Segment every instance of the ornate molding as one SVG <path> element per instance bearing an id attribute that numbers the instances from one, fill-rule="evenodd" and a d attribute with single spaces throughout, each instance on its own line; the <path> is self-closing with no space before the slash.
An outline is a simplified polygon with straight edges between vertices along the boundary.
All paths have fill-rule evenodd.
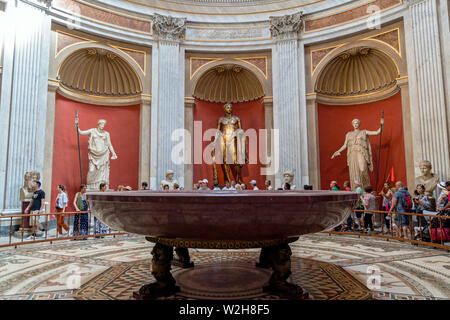
<path id="1" fill-rule="evenodd" d="M 48 8 L 50 8 L 52 5 L 52 1 L 54 0 L 38 0 L 36 1 L 43 4 Z"/>
<path id="2" fill-rule="evenodd" d="M 304 18 L 303 12 L 299 12 L 291 15 L 278 16 L 274 17 L 269 17 L 270 21 L 270 30 L 272 38 L 279 39 L 292 39 L 297 38 L 299 34 L 303 28 L 304 21 L 303 16 Z"/>
<path id="3" fill-rule="evenodd" d="M 150 236 L 146 236 L 146 240 L 150 242 L 159 243 L 164 245 L 185 248 L 196 248 L 219 249 L 238 249 L 257 248 L 261 248 L 270 246 L 274 246 L 285 243 L 290 243 L 298 240 L 298 237 L 292 237 L 276 239 L 264 240 L 247 240 L 249 241 L 241 240 L 200 240 L 192 239 L 170 238 L 156 237 Z"/>
<path id="4" fill-rule="evenodd" d="M 165 16 L 157 14 L 152 15 L 153 23 L 153 32 L 155 37 L 161 40 L 180 41 L 184 40 L 186 29 L 186 24 L 187 18 L 175 18 L 171 16 Z"/>
<path id="5" fill-rule="evenodd" d="M 405 1 L 407 5 L 408 6 L 412 6 L 425 1 L 426 0 L 405 0 Z"/>

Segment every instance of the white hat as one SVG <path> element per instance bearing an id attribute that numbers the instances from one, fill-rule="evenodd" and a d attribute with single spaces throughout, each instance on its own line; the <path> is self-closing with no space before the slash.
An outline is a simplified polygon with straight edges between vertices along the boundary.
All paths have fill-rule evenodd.
<path id="1" fill-rule="evenodd" d="M 207 179 L 203 179 L 202 182 L 208 184 L 208 180 Z"/>
<path id="2" fill-rule="evenodd" d="M 445 182 L 441 181 L 443 182 L 440 182 L 437 186 L 438 188 L 443 190 L 443 189 L 447 188 L 445 186 Z"/>
<path id="3" fill-rule="evenodd" d="M 251 180 L 250 183 L 255 185 L 256 183 L 256 181 L 255 180 Z"/>

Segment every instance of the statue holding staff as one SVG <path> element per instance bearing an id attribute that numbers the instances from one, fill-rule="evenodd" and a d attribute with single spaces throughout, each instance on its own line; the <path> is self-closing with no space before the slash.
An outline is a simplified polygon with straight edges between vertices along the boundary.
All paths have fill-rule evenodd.
<path id="1" fill-rule="evenodd" d="M 89 135 L 88 148 L 89 170 L 87 174 L 87 186 L 88 190 L 99 190 L 99 186 L 101 183 L 105 183 L 108 189 L 109 185 L 110 157 L 110 151 L 112 154 L 111 160 L 117 159 L 117 156 L 111 143 L 110 135 L 104 128 L 107 120 L 99 119 L 97 128 L 94 128 L 83 131 L 78 128 L 78 121 L 77 117 L 75 123 L 77 128 L 77 132 L 81 135 Z"/>
<path id="2" fill-rule="evenodd" d="M 341 154 L 341 152 L 347 149 L 347 162 L 349 169 L 350 180 L 352 189 L 355 190 L 355 181 L 360 182 L 363 188 L 370 185 L 369 170 L 373 172 L 372 152 L 370 142 L 367 136 L 375 136 L 380 134 L 384 123 L 383 117 L 380 122 L 381 126 L 377 131 L 360 130 L 360 125 L 361 121 L 358 119 L 354 119 L 352 123 L 354 130 L 347 133 L 345 139 L 344 145 L 332 155 L 331 159 L 333 159 Z"/>

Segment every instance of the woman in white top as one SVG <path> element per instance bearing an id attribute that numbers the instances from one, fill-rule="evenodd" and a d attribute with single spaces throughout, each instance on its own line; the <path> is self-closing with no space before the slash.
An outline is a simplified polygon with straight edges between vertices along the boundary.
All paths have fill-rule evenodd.
<path id="1" fill-rule="evenodd" d="M 57 233 L 61 235 L 64 233 L 62 231 L 63 227 L 66 232 L 70 231 L 69 230 L 69 226 L 65 223 L 64 216 L 65 209 L 67 208 L 68 200 L 67 194 L 65 192 L 65 187 L 62 185 L 58 185 L 58 194 L 56 198 L 55 207 L 57 213 L 62 213 L 56 215 L 57 225 Z"/>

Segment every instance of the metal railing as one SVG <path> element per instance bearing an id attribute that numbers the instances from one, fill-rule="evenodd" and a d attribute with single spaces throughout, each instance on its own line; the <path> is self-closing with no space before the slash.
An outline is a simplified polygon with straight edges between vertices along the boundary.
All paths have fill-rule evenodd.
<path id="1" fill-rule="evenodd" d="M 2 239 L 5 237 L 0 237 L 0 248 L 5 247 L 17 246 L 36 243 L 57 241 L 64 240 L 74 240 L 87 239 L 93 237 L 115 236 L 128 234 L 129 233 L 116 231 L 108 227 L 106 233 L 95 232 L 95 225 L 92 229 L 92 216 L 91 211 L 79 211 L 75 212 L 56 212 L 33 214 L 19 214 L 0 216 L 1 226 L 5 220 L 9 220 L 9 231 L 7 243 Z M 62 217 L 62 221 L 66 222 L 65 218 L 68 218 L 67 226 L 70 228 L 66 235 L 60 235 L 58 232 L 58 216 Z M 55 231 L 55 236 L 49 235 L 49 225 L 51 220 L 55 220 L 56 224 Z M 82 229 L 82 215 L 88 215 L 87 220 L 87 228 Z M 45 226 L 41 236 L 37 236 L 38 228 L 38 223 Z M 14 230 L 16 226 L 13 221 L 21 220 L 20 229 Z M 74 221 L 78 216 L 78 222 L 76 227 Z M 68 234 L 72 228 L 72 235 Z M 45 221 L 40 221 L 43 217 Z M 30 237 L 29 233 L 32 233 L 31 238 Z M 15 239 L 19 241 L 12 241 Z"/>
<path id="2" fill-rule="evenodd" d="M 444 241 L 444 232 L 449 232 L 443 229 L 449 229 L 444 221 L 450 222 L 450 216 L 443 215 L 403 212 L 392 212 L 376 210 L 354 210 L 355 213 L 359 212 L 362 213 L 360 220 L 364 220 L 364 214 L 371 213 L 372 225 L 374 225 L 375 215 L 380 215 L 379 220 L 380 226 L 383 231 L 384 228 L 385 218 L 388 218 L 389 224 L 389 229 L 385 223 L 388 233 L 381 233 L 371 229 L 371 233 L 359 232 L 355 229 L 355 215 L 352 215 L 352 223 L 350 228 L 346 222 L 343 222 L 342 226 L 346 225 L 344 230 L 326 231 L 327 234 L 348 235 L 364 236 L 396 240 L 421 245 L 450 250 L 450 240 Z M 409 237 L 404 233 L 401 215 L 408 216 L 408 224 L 405 229 L 409 232 Z M 440 236 L 438 241 L 433 241 L 432 238 L 433 233 Z M 393 225 L 397 226 L 395 231 Z M 423 222 L 426 222 L 425 226 Z M 428 240 L 428 235 L 430 239 Z"/>
<path id="3" fill-rule="evenodd" d="M 34 214 L 19 214 L 0 216 L 0 221 L 9 220 L 9 231 L 7 243 L 0 242 L 0 248 L 45 242 L 50 242 L 64 240 L 72 240 L 93 238 L 97 237 L 126 235 L 130 233 L 113 230 L 109 227 L 106 233 L 98 233 L 92 226 L 92 215 L 90 211 L 80 211 L 76 212 L 57 212 Z M 428 214 L 399 212 L 394 212 L 388 216 L 389 212 L 377 210 L 353 210 L 362 213 L 361 219 L 364 219 L 364 214 L 368 213 L 372 214 L 372 223 L 374 226 L 375 215 L 380 215 L 379 223 L 383 225 L 386 214 L 389 219 L 389 226 L 387 233 L 380 233 L 373 230 L 369 233 L 356 232 L 355 227 L 355 219 L 352 215 L 352 223 L 350 228 L 345 221 L 346 230 L 332 231 L 328 231 L 322 232 L 326 234 L 366 236 L 379 238 L 383 238 L 387 240 L 396 240 L 421 245 L 450 250 L 450 241 L 445 244 L 443 236 L 445 222 L 450 216 Z M 68 218 L 69 232 L 77 215 L 78 217 L 78 225 L 73 227 L 72 235 L 58 235 L 57 216 L 64 216 L 60 219 Z M 407 228 L 411 238 L 398 236 L 398 231 L 394 231 L 394 221 L 397 227 L 402 229 L 400 215 L 410 216 Z M 25 228 L 30 223 L 25 223 L 27 218 L 33 222 L 35 233 L 37 228 L 36 223 L 43 218 L 45 221 L 41 223 L 45 225 L 43 235 L 38 237 L 36 233 L 29 239 L 28 233 L 33 231 L 33 227 Z M 431 237 L 434 231 L 432 229 L 440 229 L 440 240 L 436 242 L 424 240 L 426 232 Z M 83 213 L 88 215 L 87 223 L 88 223 L 86 234 L 73 234 L 82 230 L 81 223 Z M 55 232 L 55 236 L 49 235 L 49 222 L 54 219 L 56 223 Z M 21 226 L 18 230 L 14 230 L 14 219 L 21 220 Z M 420 217 L 425 217 L 426 223 L 424 226 Z M 438 219 L 438 223 L 432 221 L 432 219 Z M 398 218 L 393 218 L 395 214 Z M 13 241 L 14 238 L 19 241 Z"/>

